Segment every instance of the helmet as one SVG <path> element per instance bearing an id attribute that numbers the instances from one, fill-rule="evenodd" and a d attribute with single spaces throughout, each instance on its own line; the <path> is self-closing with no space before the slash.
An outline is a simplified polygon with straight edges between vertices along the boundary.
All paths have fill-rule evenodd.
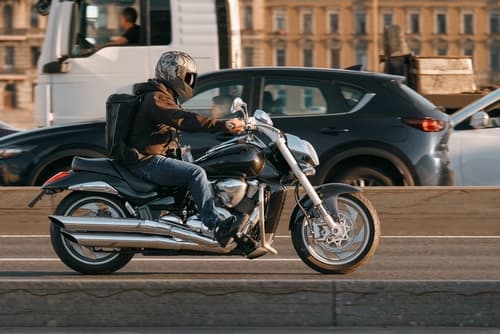
<path id="1" fill-rule="evenodd" d="M 195 61 L 188 53 L 177 51 L 169 51 L 162 54 L 157 64 L 155 72 L 155 76 L 157 80 L 175 91 L 183 100 L 187 100 L 191 98 L 197 81 L 197 66 Z"/>

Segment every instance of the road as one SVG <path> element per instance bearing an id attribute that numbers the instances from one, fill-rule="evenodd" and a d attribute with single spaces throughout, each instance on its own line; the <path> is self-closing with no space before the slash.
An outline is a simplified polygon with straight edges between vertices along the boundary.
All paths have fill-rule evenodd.
<path id="1" fill-rule="evenodd" d="M 276 256 L 268 256 L 255 260 L 248 260 L 241 257 L 146 257 L 139 255 L 126 267 L 115 275 L 99 276 L 99 279 L 194 279 L 262 279 L 267 280 L 284 279 L 359 280 L 500 280 L 500 236 L 383 236 L 378 250 L 372 260 L 358 271 L 347 275 L 333 276 L 320 275 L 306 267 L 295 254 L 290 238 L 286 236 L 278 236 L 275 245 L 280 253 Z M 0 235 L 0 280 L 61 280 L 88 279 L 74 273 L 60 262 L 53 252 L 47 235 Z"/>

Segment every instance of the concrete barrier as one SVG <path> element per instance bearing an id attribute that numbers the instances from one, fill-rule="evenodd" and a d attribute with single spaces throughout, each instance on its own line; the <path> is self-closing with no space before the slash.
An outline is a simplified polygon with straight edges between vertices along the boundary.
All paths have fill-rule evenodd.
<path id="1" fill-rule="evenodd" d="M 500 286 L 498 282 L 396 281 L 362 281 L 290 280 L 267 281 L 259 280 L 107 280 L 88 279 L 76 280 L 0 281 L 0 327 L 21 326 L 100 326 L 109 327 L 134 326 L 367 326 L 500 326 Z"/>
<path id="2" fill-rule="evenodd" d="M 500 187 L 390 187 L 386 188 L 364 188 L 364 193 L 374 204 L 380 216 L 382 224 L 382 234 L 387 235 L 500 235 Z M 11 188 L 0 188 L 0 234 L 46 234 L 48 230 L 48 223 L 47 216 L 53 212 L 58 203 L 65 194 L 60 194 L 54 197 L 46 196 L 34 209 L 30 209 L 26 206 L 38 193 L 40 189 L 31 187 Z M 289 196 L 279 231 L 280 234 L 287 234 L 289 215 L 294 205 L 293 196 Z"/>

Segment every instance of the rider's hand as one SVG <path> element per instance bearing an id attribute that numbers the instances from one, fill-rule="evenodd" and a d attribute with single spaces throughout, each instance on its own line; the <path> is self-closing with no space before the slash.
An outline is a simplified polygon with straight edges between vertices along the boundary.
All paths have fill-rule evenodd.
<path id="1" fill-rule="evenodd" d="M 245 124 L 242 120 L 235 118 L 228 120 L 225 124 L 226 129 L 231 133 L 233 133 L 237 134 L 243 132 L 245 129 Z"/>

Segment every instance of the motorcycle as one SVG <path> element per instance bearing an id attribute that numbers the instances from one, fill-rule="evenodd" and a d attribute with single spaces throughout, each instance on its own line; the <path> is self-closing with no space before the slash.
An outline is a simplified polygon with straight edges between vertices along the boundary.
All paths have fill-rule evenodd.
<path id="1" fill-rule="evenodd" d="M 289 227 L 294 248 L 304 263 L 316 271 L 327 274 L 338 274 L 351 272 L 366 263 L 373 255 L 378 245 L 380 234 L 380 224 L 375 208 L 361 193 L 359 189 L 345 184 L 324 184 L 313 188 L 308 178 L 319 164 L 318 154 L 310 143 L 291 134 L 286 134 L 274 127 L 271 118 L 263 110 L 256 110 L 252 118 L 248 116 L 246 103 L 237 97 L 232 104 L 232 111 L 241 113 L 245 123 L 245 132 L 212 148 L 194 162 L 204 168 L 212 185 L 218 213 L 224 219 L 234 214 L 241 222 L 239 230 L 225 247 L 221 247 L 200 221 L 189 191 L 185 188 L 163 187 L 139 179 L 114 160 L 102 158 L 89 159 L 74 157 L 71 170 L 58 173 L 43 184 L 41 193 L 29 204 L 32 208 L 44 195 L 72 191 L 59 203 L 54 215 L 49 216 L 51 241 L 56 254 L 70 268 L 84 274 L 112 273 L 122 268 L 138 253 L 145 255 L 242 255 L 250 259 L 278 253 L 272 245 L 289 189 L 293 187 L 296 205 L 291 215 Z"/>

